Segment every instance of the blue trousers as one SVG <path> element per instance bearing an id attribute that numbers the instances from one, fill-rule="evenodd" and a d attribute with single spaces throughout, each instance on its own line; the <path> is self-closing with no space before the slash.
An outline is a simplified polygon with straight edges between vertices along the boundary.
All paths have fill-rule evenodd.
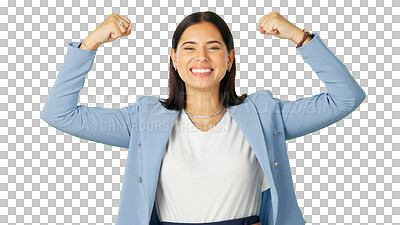
<path id="1" fill-rule="evenodd" d="M 167 222 L 160 222 L 160 225 L 249 225 L 260 222 L 260 217 L 256 215 L 252 216 L 229 220 L 215 222 L 199 223 L 185 223 Z"/>

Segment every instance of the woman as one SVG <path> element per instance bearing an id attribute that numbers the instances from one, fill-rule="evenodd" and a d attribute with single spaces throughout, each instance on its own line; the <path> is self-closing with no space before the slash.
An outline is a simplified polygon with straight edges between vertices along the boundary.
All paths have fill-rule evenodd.
<path id="1" fill-rule="evenodd" d="M 198 12 L 187 16 L 178 26 L 173 36 L 170 63 L 169 98 L 165 100 L 152 96 L 142 96 L 131 106 L 115 109 L 77 105 L 79 93 L 84 84 L 86 74 L 90 71 L 98 47 L 102 44 L 130 34 L 132 27 L 128 18 L 112 14 L 82 42 L 70 42 L 65 62 L 50 93 L 42 112 L 42 118 L 57 129 L 78 137 L 114 146 L 129 148 L 118 216 L 116 225 L 129 224 L 173 225 L 194 224 L 221 225 L 257 224 L 306 224 L 298 204 L 293 185 L 285 141 L 316 131 L 336 122 L 355 110 L 365 98 L 365 94 L 346 68 L 324 44 L 317 33 L 312 34 L 295 26 L 276 12 L 263 16 L 258 27 L 260 33 L 294 41 L 305 62 L 309 64 L 330 92 L 292 101 L 283 101 L 273 97 L 269 89 L 238 97 L 235 92 L 235 54 L 232 35 L 224 20 L 213 12 Z"/>

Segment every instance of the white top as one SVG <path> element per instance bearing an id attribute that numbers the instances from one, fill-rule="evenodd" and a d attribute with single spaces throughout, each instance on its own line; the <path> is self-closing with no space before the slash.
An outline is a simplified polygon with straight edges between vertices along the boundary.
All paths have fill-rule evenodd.
<path id="1" fill-rule="evenodd" d="M 254 153 L 240 129 L 227 111 L 224 116 L 214 127 L 207 131 L 202 131 L 195 127 L 182 108 L 174 127 L 167 143 L 162 161 L 156 193 L 156 207 L 160 222 L 199 223 L 214 222 L 239 218 L 255 215 L 259 215 L 261 204 L 261 192 L 269 189 L 269 184 Z"/>

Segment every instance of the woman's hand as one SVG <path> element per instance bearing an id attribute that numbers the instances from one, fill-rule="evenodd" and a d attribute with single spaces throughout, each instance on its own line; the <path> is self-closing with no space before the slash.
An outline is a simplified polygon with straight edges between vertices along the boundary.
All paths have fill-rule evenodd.
<path id="1" fill-rule="evenodd" d="M 104 43 L 113 41 L 122 36 L 126 36 L 131 34 L 132 25 L 128 25 L 131 23 L 131 20 L 125 17 L 113 13 L 101 24 L 85 39 L 84 43 L 92 50 L 96 50 L 100 45 Z M 120 25 L 120 21 L 122 21 L 124 25 Z"/>
<path id="2" fill-rule="evenodd" d="M 302 30 L 291 23 L 285 18 L 275 11 L 273 11 L 270 13 L 260 18 L 258 28 L 260 31 L 260 33 L 265 34 L 272 35 L 279 38 L 284 39 L 288 39 L 294 41 L 299 35 L 299 34 L 303 37 L 304 33 Z"/>

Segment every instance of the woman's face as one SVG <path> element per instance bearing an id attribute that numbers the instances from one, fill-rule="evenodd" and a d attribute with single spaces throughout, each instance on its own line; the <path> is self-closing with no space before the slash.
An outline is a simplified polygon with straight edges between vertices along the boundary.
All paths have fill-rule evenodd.
<path id="1" fill-rule="evenodd" d="M 189 88 L 204 91 L 209 91 L 215 88 L 219 89 L 220 82 L 226 73 L 232 66 L 233 61 L 235 54 L 233 49 L 229 55 L 227 49 L 227 48 L 219 31 L 214 24 L 207 22 L 204 22 L 192 25 L 184 31 L 177 45 L 177 49 L 176 54 L 173 48 L 171 50 L 171 57 L 174 65 L 173 66 L 178 69 L 178 74 L 185 83 L 187 89 Z M 211 73 L 201 73 L 205 71 L 192 71 L 196 68 L 211 69 Z"/>

